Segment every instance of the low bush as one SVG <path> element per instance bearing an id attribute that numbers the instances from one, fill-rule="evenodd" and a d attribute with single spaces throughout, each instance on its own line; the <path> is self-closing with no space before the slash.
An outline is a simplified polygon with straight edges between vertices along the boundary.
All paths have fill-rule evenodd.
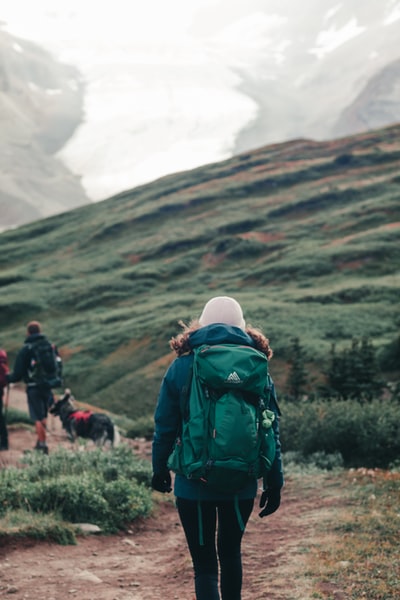
<path id="1" fill-rule="evenodd" d="M 61 545 L 72 545 L 76 544 L 75 527 L 69 523 L 61 521 L 59 517 L 51 513 L 47 514 L 33 514 L 22 509 L 23 510 L 11 510 L 6 512 L 4 516 L 0 519 L 0 544 L 8 539 L 21 538 L 30 538 L 38 540 L 49 540 L 57 543 Z"/>
<path id="2" fill-rule="evenodd" d="M 137 516 L 146 516 L 151 508 L 150 492 L 143 484 L 139 484 L 135 481 L 122 478 L 108 482 L 100 477 L 85 473 L 81 475 L 70 475 L 48 480 L 31 482 L 22 482 L 12 490 L 12 494 L 7 496 L 5 500 L 10 508 L 15 509 L 26 508 L 34 513 L 57 513 L 63 521 L 71 523 L 89 523 L 97 525 L 105 532 L 110 533 L 124 528 L 128 522 L 132 522 Z"/>
<path id="3" fill-rule="evenodd" d="M 356 401 L 339 401 L 319 400 L 314 402 L 282 403 L 281 436 L 283 452 L 293 451 L 304 457 L 309 457 L 316 453 L 324 453 L 328 455 L 340 453 L 345 467 L 387 468 L 400 456 L 400 425 L 398 417 L 398 403 L 376 400 L 362 404 Z"/>
<path id="4" fill-rule="evenodd" d="M 119 477 L 124 477 L 128 479 L 135 479 L 140 482 L 150 485 L 151 475 L 151 468 L 148 462 L 137 457 L 127 445 L 122 444 L 108 453 L 98 448 L 89 452 L 75 452 L 62 448 L 52 453 L 48 457 L 32 452 L 27 454 L 21 461 L 30 468 L 24 470 L 24 475 L 32 482 L 44 477 L 55 478 L 62 476 L 77 475 L 84 473 L 96 474 L 106 480 L 115 479 Z M 110 477 L 110 473 L 114 473 L 114 477 Z"/>
<path id="5" fill-rule="evenodd" d="M 88 522 L 99 526 L 104 533 L 116 532 L 138 517 L 148 515 L 152 506 L 150 483 L 150 465 L 147 461 L 139 460 L 127 446 L 123 445 L 107 453 L 99 449 L 88 452 L 75 452 L 61 448 L 49 456 L 29 452 L 23 459 L 25 469 L 11 468 L 0 471 L 0 517 L 12 511 L 27 511 L 34 514 L 56 514 L 60 521 L 72 523 Z"/>
<path id="6" fill-rule="evenodd" d="M 9 407 L 6 414 L 6 419 L 7 425 L 22 424 L 33 425 L 34 423 L 27 413 L 17 409 Z"/>
<path id="7" fill-rule="evenodd" d="M 126 432 L 126 436 L 133 439 L 136 438 L 143 437 L 148 440 L 152 439 L 154 431 L 154 419 L 153 415 L 146 416 L 140 417 L 135 420 L 132 420 L 132 424 Z"/>
<path id="8" fill-rule="evenodd" d="M 306 456 L 300 452 L 289 451 L 284 454 L 284 461 L 285 473 L 289 473 L 291 475 L 294 473 L 309 473 L 325 471 L 332 471 L 343 469 L 343 460 L 342 456 L 338 451 L 330 454 L 320 451 Z"/>

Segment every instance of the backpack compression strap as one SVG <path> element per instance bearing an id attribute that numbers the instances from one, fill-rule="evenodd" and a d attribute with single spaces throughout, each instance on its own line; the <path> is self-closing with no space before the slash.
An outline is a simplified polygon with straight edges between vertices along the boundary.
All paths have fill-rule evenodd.
<path id="1" fill-rule="evenodd" d="M 190 397 L 191 385 L 193 377 L 193 363 L 189 369 L 187 379 L 185 385 L 182 389 L 182 393 L 181 397 L 180 408 L 183 421 L 187 421 L 189 418 L 189 401 Z"/>

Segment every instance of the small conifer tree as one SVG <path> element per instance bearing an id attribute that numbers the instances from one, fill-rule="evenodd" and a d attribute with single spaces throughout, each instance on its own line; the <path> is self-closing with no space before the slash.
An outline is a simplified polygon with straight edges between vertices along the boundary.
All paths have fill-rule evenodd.
<path id="1" fill-rule="evenodd" d="M 385 384 L 380 372 L 376 358 L 375 350 L 371 342 L 365 337 L 361 342 L 357 339 L 353 339 L 350 348 L 345 349 L 338 355 L 335 345 L 332 345 L 330 360 L 330 364 L 327 373 L 327 386 L 325 391 L 326 395 L 335 396 L 342 400 L 353 399 L 361 401 L 365 400 L 370 401 L 375 398 L 379 398 L 382 394 Z"/>
<path id="2" fill-rule="evenodd" d="M 294 337 L 291 342 L 289 363 L 290 367 L 287 382 L 288 390 L 290 398 L 298 401 L 305 392 L 305 387 L 308 381 L 307 373 L 304 364 L 304 359 L 305 353 L 303 348 L 301 347 L 299 337 Z"/>

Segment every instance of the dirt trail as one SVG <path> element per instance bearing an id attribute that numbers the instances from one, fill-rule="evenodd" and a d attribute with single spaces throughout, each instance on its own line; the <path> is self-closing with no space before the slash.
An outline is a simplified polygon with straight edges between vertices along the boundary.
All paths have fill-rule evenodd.
<path id="1" fill-rule="evenodd" d="M 155 507 L 153 515 L 149 518 L 133 524 L 129 531 L 111 536 L 92 535 L 79 537 L 77 546 L 62 546 L 48 542 L 12 541 L 0 548 L 0 597 L 16 599 L 78 600 L 194 600 L 191 563 L 172 497 L 154 493 Z M 281 508 L 275 514 L 261 520 L 255 507 L 247 528 L 243 542 L 244 578 L 242 600 L 312 600 L 311 580 L 306 575 L 309 548 L 315 544 L 321 534 L 318 523 L 332 502 L 340 502 L 339 498 L 330 496 L 320 497 L 316 489 L 296 486 L 294 481 L 288 478 L 284 490 Z M 31 449 L 35 442 L 34 433 L 24 430 L 10 430 L 10 451 L 0 454 L 0 467 L 15 463 L 25 449 Z M 51 434 L 48 442 L 50 451 L 59 444 L 69 445 L 58 423 L 49 423 Z M 11 391 L 10 405 L 26 409 L 25 395 L 15 389 Z M 148 454 L 149 446 L 139 450 Z"/>

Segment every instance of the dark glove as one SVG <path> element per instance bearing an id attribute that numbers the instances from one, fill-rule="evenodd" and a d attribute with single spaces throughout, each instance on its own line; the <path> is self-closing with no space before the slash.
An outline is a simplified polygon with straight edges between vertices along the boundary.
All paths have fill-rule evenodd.
<path id="1" fill-rule="evenodd" d="M 264 517 L 273 513 L 279 508 L 281 499 L 281 492 L 279 488 L 271 488 L 263 491 L 260 498 L 259 507 L 263 509 L 259 514 L 259 517 Z"/>
<path id="2" fill-rule="evenodd" d="M 162 493 L 168 493 L 172 491 L 171 482 L 171 477 L 170 472 L 167 470 L 161 473 L 154 473 L 152 477 L 151 485 L 153 489 Z"/>

